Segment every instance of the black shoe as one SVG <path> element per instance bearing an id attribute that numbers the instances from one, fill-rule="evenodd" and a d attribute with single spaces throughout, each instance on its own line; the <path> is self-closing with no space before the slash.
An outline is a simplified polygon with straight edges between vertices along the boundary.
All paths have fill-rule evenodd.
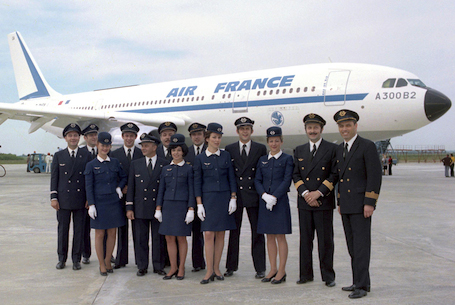
<path id="1" fill-rule="evenodd" d="M 313 280 L 313 278 L 309 279 L 301 279 L 296 282 L 298 284 L 304 284 L 310 282 L 314 281 Z"/>
<path id="2" fill-rule="evenodd" d="M 143 276 L 148 273 L 147 269 L 139 269 L 137 272 L 137 276 Z"/>
<path id="3" fill-rule="evenodd" d="M 82 259 L 82 263 L 85 264 L 90 264 L 90 258 L 83 257 Z"/>
<path id="4" fill-rule="evenodd" d="M 355 291 L 356 287 L 354 284 L 353 285 L 345 287 L 342 287 L 342 290 L 345 291 Z M 367 290 L 365 291 L 370 292 L 370 286 L 367 286 Z"/>
<path id="5" fill-rule="evenodd" d="M 332 287 L 336 286 L 336 285 L 335 281 L 328 281 L 324 284 L 328 287 Z"/>
<path id="6" fill-rule="evenodd" d="M 224 272 L 224 276 L 229 277 L 233 275 L 235 271 L 233 270 L 227 269 L 225 273 Z"/>
<path id="7" fill-rule="evenodd" d="M 354 291 L 350 293 L 348 297 L 352 299 L 361 298 L 367 295 L 367 291 L 366 291 L 362 289 L 355 289 Z"/>
<path id="8" fill-rule="evenodd" d="M 273 279 L 271 282 L 271 284 L 281 284 L 281 283 L 286 281 L 286 274 L 279 280 Z"/>
<path id="9" fill-rule="evenodd" d="M 219 276 L 214 273 L 216 279 L 222 281 L 224 280 L 224 276 L 223 275 L 219 275 Z"/>
<path id="10" fill-rule="evenodd" d="M 192 272 L 198 272 L 205 269 L 206 268 L 200 267 L 194 267 L 192 270 Z"/>
<path id="11" fill-rule="evenodd" d="M 116 264 L 113 268 L 115 269 L 119 269 L 126 266 L 127 265 L 120 265 Z"/>
<path id="12" fill-rule="evenodd" d="M 276 276 L 277 272 L 269 278 L 264 277 L 261 281 L 262 282 L 269 282 Z"/>
<path id="13" fill-rule="evenodd" d="M 107 273 L 114 273 L 114 272 L 113 268 L 109 269 L 106 269 Z"/>
<path id="14" fill-rule="evenodd" d="M 110 262 L 111 260 L 111 263 L 114 263 L 115 265 L 115 259 L 112 255 Z"/>
<path id="15" fill-rule="evenodd" d="M 66 266 L 65 262 L 59 261 L 56 266 L 56 269 L 60 269 L 58 270 L 65 268 L 65 264 Z"/>
<path id="16" fill-rule="evenodd" d="M 107 272 L 102 272 L 100 269 L 100 275 L 103 276 L 107 276 L 108 275 Z"/>
<path id="17" fill-rule="evenodd" d="M 208 279 L 204 279 L 199 283 L 202 284 L 207 284 L 211 281 L 214 281 L 215 275 L 215 273 L 213 273 Z"/>
<path id="18" fill-rule="evenodd" d="M 256 279 L 261 279 L 265 277 L 265 272 L 263 271 L 259 271 L 261 272 L 257 272 L 255 276 Z"/>
<path id="19" fill-rule="evenodd" d="M 163 280 L 168 280 L 172 279 L 172 277 L 177 275 L 178 273 L 178 268 L 173 274 L 169 275 L 165 275 L 163 278 Z"/>
<path id="20" fill-rule="evenodd" d="M 74 262 L 73 265 L 72 269 L 75 270 L 80 270 L 81 268 L 80 262 Z"/>
<path id="21" fill-rule="evenodd" d="M 176 279 L 179 280 L 183 280 L 185 276 L 186 275 L 178 276 L 177 274 Z"/>
<path id="22" fill-rule="evenodd" d="M 155 270 L 152 272 L 156 273 L 160 275 L 166 275 L 166 272 L 165 271 L 161 269 L 162 270 Z"/>

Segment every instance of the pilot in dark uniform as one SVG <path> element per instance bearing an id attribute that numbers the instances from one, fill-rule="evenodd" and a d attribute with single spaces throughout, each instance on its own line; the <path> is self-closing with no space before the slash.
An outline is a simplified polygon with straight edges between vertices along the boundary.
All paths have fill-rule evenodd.
<path id="1" fill-rule="evenodd" d="M 322 137 L 322 132 L 326 122 L 322 117 L 314 113 L 310 113 L 304 117 L 305 130 L 310 142 L 296 147 L 294 154 L 294 169 L 293 178 L 298 195 L 298 204 L 300 235 L 300 276 L 297 284 L 303 284 L 314 280 L 312 255 L 315 230 L 317 234 L 319 260 L 322 279 L 328 287 L 335 287 L 335 273 L 333 267 L 334 246 L 333 227 L 333 211 L 335 207 L 334 188 L 336 173 L 336 160 L 335 155 L 337 145 L 326 141 Z"/>
<path id="2" fill-rule="evenodd" d="M 165 122 L 161 124 L 160 124 L 158 128 L 158 132 L 160 135 L 160 139 L 161 143 L 159 145 L 156 153 L 159 158 L 164 158 L 170 162 L 172 158 L 171 154 L 168 148 L 170 141 L 171 136 L 175 134 L 177 131 L 177 126 L 172 122 Z"/>
<path id="3" fill-rule="evenodd" d="M 122 138 L 125 141 L 123 146 L 111 152 L 110 156 L 119 160 L 122 167 L 126 174 L 129 174 L 131 161 L 144 157 L 140 149 L 134 145 L 137 134 L 139 132 L 139 128 L 135 123 L 130 122 L 121 126 Z M 128 220 L 125 225 L 118 228 L 118 238 L 117 251 L 114 268 L 117 269 L 125 266 L 128 262 Z M 122 191 L 125 196 L 121 199 L 124 205 L 126 201 L 127 185 Z M 133 241 L 135 236 L 133 228 Z"/>
<path id="4" fill-rule="evenodd" d="M 79 149 L 84 150 L 89 153 L 89 161 L 93 160 L 97 155 L 97 147 L 96 147 L 98 139 L 98 131 L 99 129 L 97 125 L 93 124 L 89 124 L 87 127 L 82 130 L 82 134 L 87 145 L 85 145 Z M 82 263 L 86 264 L 90 264 L 91 249 L 90 226 L 90 218 L 87 212 L 86 216 L 84 230 L 83 238 L 82 257 Z"/>
<path id="5" fill-rule="evenodd" d="M 180 134 L 174 134 L 171 138 L 171 142 L 169 146 L 173 159 L 170 165 L 163 167 L 160 178 L 159 192 L 158 192 L 155 216 L 161 223 L 159 229 L 160 235 L 165 235 L 171 268 L 167 274 L 163 279 L 168 280 L 176 275 L 177 280 L 183 280 L 185 273 L 185 263 L 188 249 L 187 236 L 191 235 L 192 222 L 194 218 L 195 198 L 194 193 L 193 170 L 191 165 L 185 163 L 184 156 L 188 153 L 188 148 L 185 143 L 185 137 Z M 180 263 L 177 263 L 178 252 Z M 178 244 L 178 251 L 177 251 L 176 241 Z"/>
<path id="6" fill-rule="evenodd" d="M 81 131 L 80 127 L 76 123 L 71 123 L 64 128 L 63 132 L 63 136 L 68 144 L 68 148 L 55 153 L 52 165 L 50 187 L 51 206 L 57 210 L 58 230 L 58 260 L 57 269 L 63 269 L 66 263 L 68 252 L 69 230 L 71 215 L 73 219 L 73 237 L 72 252 L 73 270 L 77 270 L 82 269 L 80 265 L 82 249 L 82 243 L 86 213 L 87 215 L 86 204 L 85 179 L 83 173 L 89 157 L 87 152 L 78 148 Z"/>
<path id="7" fill-rule="evenodd" d="M 155 210 L 161 171 L 164 166 L 170 163 L 165 159 L 157 157 L 156 152 L 160 140 L 148 134 L 143 133 L 140 138 L 141 142 L 143 157 L 132 162 L 129 174 L 126 208 L 128 218 L 134 220 L 135 234 L 134 246 L 138 269 L 137 276 L 143 276 L 148 272 L 149 260 L 149 244 L 150 230 L 152 237 L 152 261 L 154 272 L 160 275 L 167 275 L 164 270 L 165 258 L 165 248 L 164 237 L 158 233 L 160 223 L 154 217 Z"/>
<path id="8" fill-rule="evenodd" d="M 247 117 L 241 117 L 234 122 L 239 136 L 239 141 L 228 145 L 225 148 L 230 154 L 233 161 L 237 185 L 237 209 L 235 213 L 236 225 L 236 229 L 229 232 L 229 242 L 227 254 L 225 276 L 232 276 L 234 272 L 238 270 L 239 260 L 239 251 L 240 237 L 243 214 L 243 208 L 245 207 L 247 212 L 251 230 L 251 253 L 256 274 L 255 278 L 264 278 L 265 274 L 266 266 L 265 239 L 263 234 L 257 234 L 257 228 L 259 197 L 255 188 L 254 181 L 257 163 L 260 157 L 268 154 L 265 145 L 252 141 L 251 136 L 253 132 L 254 121 Z"/>
<path id="9" fill-rule="evenodd" d="M 338 210 L 341 215 L 349 253 L 351 257 L 351 265 L 353 277 L 353 285 L 341 289 L 345 291 L 352 291 L 348 298 L 360 298 L 366 296 L 370 288 L 369 268 L 371 247 L 371 217 L 375 209 L 379 194 L 382 176 L 380 159 L 374 143 L 357 135 L 357 124 L 359 117 L 356 112 L 349 110 L 340 110 L 333 116 L 338 125 L 339 131 L 344 140 L 337 148 L 336 154 L 337 164 L 337 171 L 339 176 L 338 193 Z"/>
<path id="10" fill-rule="evenodd" d="M 192 223 L 192 261 L 193 267 L 192 272 L 197 272 L 201 270 L 205 269 L 204 250 L 204 243 L 203 234 L 201 231 L 201 220 L 196 216 Z M 188 148 L 188 154 L 184 158 L 187 164 L 193 166 L 195 157 L 206 150 L 207 145 L 205 143 L 205 132 L 206 126 L 202 124 L 198 123 L 194 123 L 189 126 L 188 130 L 193 144 Z"/>

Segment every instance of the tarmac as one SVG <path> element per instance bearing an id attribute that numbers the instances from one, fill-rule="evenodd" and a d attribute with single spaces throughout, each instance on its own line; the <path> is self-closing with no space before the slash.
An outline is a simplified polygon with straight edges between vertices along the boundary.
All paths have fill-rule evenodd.
<path id="1" fill-rule="evenodd" d="M 242 228 L 239 270 L 231 277 L 204 285 L 199 283 L 205 275 L 204 271 L 196 273 L 191 272 L 191 242 L 186 263 L 186 275 L 183 281 L 172 280 L 164 281 L 161 276 L 151 273 L 143 277 L 137 277 L 131 235 L 129 248 L 130 262 L 126 268 L 117 269 L 106 277 L 99 276 L 98 263 L 92 242 L 93 252 L 90 265 L 83 265 L 81 270 L 73 272 L 71 258 L 64 270 L 57 270 L 57 224 L 55 211 L 50 207 L 49 192 L 50 174 L 25 173 L 25 165 L 6 165 L 7 175 L 0 179 L 0 304 L 224 304 L 296 304 L 455 304 L 455 178 L 445 178 L 442 164 L 401 163 L 393 169 L 393 176 L 384 176 L 378 203 L 372 222 L 371 292 L 360 300 L 350 300 L 341 287 L 352 284 L 350 261 L 339 214 L 334 212 L 335 251 L 334 264 L 337 285 L 331 289 L 325 286 L 320 277 L 316 240 L 314 256 L 315 281 L 297 286 L 299 267 L 299 240 L 295 190 L 293 185 L 289 194 L 292 213 L 293 234 L 287 236 L 289 251 L 287 263 L 287 281 L 279 285 L 271 285 L 254 278 L 254 270 L 250 254 L 250 234 L 249 223 L 245 214 Z M 226 242 L 221 265 L 224 273 Z"/>

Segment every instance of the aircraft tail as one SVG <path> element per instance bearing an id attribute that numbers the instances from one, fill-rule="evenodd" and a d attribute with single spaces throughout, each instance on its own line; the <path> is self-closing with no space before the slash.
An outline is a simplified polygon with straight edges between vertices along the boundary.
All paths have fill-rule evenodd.
<path id="1" fill-rule="evenodd" d="M 8 39 L 15 76 L 19 97 L 20 100 L 25 100 L 34 98 L 47 97 L 59 94 L 51 88 L 44 78 L 38 66 L 19 32 L 13 32 L 8 35 Z"/>

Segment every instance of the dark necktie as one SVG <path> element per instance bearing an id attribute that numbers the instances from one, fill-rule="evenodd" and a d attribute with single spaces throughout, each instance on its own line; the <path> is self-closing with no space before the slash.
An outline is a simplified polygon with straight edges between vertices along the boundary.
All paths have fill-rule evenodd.
<path id="1" fill-rule="evenodd" d="M 347 155 L 348 151 L 348 143 L 345 143 L 343 153 L 343 159 L 345 159 Z"/>
<path id="2" fill-rule="evenodd" d="M 169 147 L 166 151 L 166 153 L 165 158 L 167 159 L 171 158 L 170 157 Z"/>
<path id="3" fill-rule="evenodd" d="M 147 167 L 149 175 L 151 178 L 153 170 L 152 159 L 150 158 L 148 163 L 148 167 Z"/>
<path id="4" fill-rule="evenodd" d="M 241 157 L 244 163 L 246 162 L 247 158 L 246 148 L 246 144 L 243 144 L 242 153 L 241 152 Z"/>
<path id="5" fill-rule="evenodd" d="M 200 147 L 197 147 L 197 154 L 195 155 L 199 155 L 200 153 Z"/>
<path id="6" fill-rule="evenodd" d="M 96 153 L 94 148 L 92 148 L 92 157 L 95 158 L 96 157 Z"/>
<path id="7" fill-rule="evenodd" d="M 310 158 L 310 162 L 312 161 L 316 153 L 316 146 L 317 145 L 313 144 L 313 150 L 311 151 Z"/>
<path id="8" fill-rule="evenodd" d="M 73 165 L 76 159 L 75 156 L 75 151 L 72 151 L 71 154 L 71 161 Z"/>
<path id="9" fill-rule="evenodd" d="M 128 149 L 127 158 L 129 163 L 131 163 L 132 158 L 131 153 L 131 149 L 130 148 Z"/>

